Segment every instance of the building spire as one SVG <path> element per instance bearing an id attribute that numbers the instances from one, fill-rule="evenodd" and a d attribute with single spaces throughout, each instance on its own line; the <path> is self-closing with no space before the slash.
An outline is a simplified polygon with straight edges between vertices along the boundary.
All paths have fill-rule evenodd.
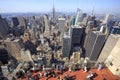
<path id="1" fill-rule="evenodd" d="M 92 17 L 94 13 L 94 5 L 92 11 Z"/>
<path id="2" fill-rule="evenodd" d="M 55 10 L 54 1 L 53 3 L 53 7 L 52 12 L 53 21 L 55 24 Z"/>

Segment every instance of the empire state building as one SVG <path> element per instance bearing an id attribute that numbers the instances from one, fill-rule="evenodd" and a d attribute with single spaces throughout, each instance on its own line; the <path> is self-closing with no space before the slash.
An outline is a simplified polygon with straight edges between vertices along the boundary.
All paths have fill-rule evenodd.
<path id="1" fill-rule="evenodd" d="M 52 18 L 54 24 L 56 21 L 55 12 L 55 8 L 53 3 L 52 15 Z"/>

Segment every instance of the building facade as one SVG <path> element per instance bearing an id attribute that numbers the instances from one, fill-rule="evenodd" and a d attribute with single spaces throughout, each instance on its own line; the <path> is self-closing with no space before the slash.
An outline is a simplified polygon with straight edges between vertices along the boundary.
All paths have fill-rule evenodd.
<path id="1" fill-rule="evenodd" d="M 22 41 L 19 39 L 12 40 L 8 39 L 4 41 L 6 45 L 8 52 L 11 56 L 18 60 L 21 60 L 21 53 L 20 55 L 21 51 L 21 50 L 23 47 Z"/>
<path id="2" fill-rule="evenodd" d="M 110 53 L 110 54 L 106 60 L 105 63 L 106 65 L 113 74 L 116 75 L 120 76 L 120 56 L 119 58 L 120 54 L 120 35 L 118 35 L 119 38 L 117 42 L 114 47 Z"/>
<path id="3" fill-rule="evenodd" d="M 58 18 L 58 29 L 61 33 L 61 35 L 64 35 L 65 29 L 65 18 Z"/>
<path id="4" fill-rule="evenodd" d="M 71 43 L 73 47 L 77 45 L 78 46 L 79 45 L 80 47 L 82 38 L 83 32 L 83 27 L 77 26 L 72 26 L 70 31 L 71 37 Z"/>
<path id="5" fill-rule="evenodd" d="M 86 46 L 86 50 L 85 48 L 86 52 L 86 57 L 87 57 L 91 60 L 96 61 L 97 60 L 103 46 L 105 41 L 105 35 L 102 33 L 98 31 L 92 31 L 90 34 L 90 38 L 89 36 L 88 42 Z"/>
<path id="6" fill-rule="evenodd" d="M 62 45 L 62 55 L 65 59 L 65 57 L 69 58 L 70 54 L 71 46 L 71 37 L 69 35 L 65 35 L 64 34 L 63 38 L 62 42 L 63 40 Z"/>
<path id="7" fill-rule="evenodd" d="M 105 61 L 108 57 L 110 55 L 110 51 L 111 52 L 118 41 L 119 39 L 118 35 L 114 35 L 113 34 L 109 35 L 109 36 L 103 48 L 97 61 L 98 62 L 105 62 Z M 112 45 L 112 46 L 111 47 L 111 45 Z"/>

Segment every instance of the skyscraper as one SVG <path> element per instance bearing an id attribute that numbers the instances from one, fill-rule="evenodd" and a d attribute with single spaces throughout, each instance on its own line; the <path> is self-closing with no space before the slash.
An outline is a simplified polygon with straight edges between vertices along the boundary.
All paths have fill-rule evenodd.
<path id="1" fill-rule="evenodd" d="M 70 31 L 71 37 L 71 44 L 72 46 L 79 45 L 80 46 L 81 45 L 81 41 L 83 33 L 83 27 L 79 26 L 71 26 L 71 33 Z"/>
<path id="2" fill-rule="evenodd" d="M 20 39 L 10 40 L 11 39 L 7 39 L 3 42 L 5 42 L 8 52 L 8 53 L 16 59 L 19 60 L 21 60 L 21 53 L 20 55 L 21 51 L 22 47 L 23 49 L 23 45 Z"/>
<path id="3" fill-rule="evenodd" d="M 13 24 L 15 27 L 19 25 L 19 22 L 17 17 L 14 17 L 12 18 Z"/>
<path id="4" fill-rule="evenodd" d="M 25 32 L 23 37 L 23 41 L 24 43 L 28 41 L 30 41 L 30 34 L 27 32 Z"/>
<path id="5" fill-rule="evenodd" d="M 104 19 L 103 24 L 108 24 L 112 18 L 112 15 L 108 14 L 107 13 Z"/>
<path id="6" fill-rule="evenodd" d="M 105 35 L 102 33 L 98 31 L 92 31 L 90 34 L 90 36 L 88 40 L 88 42 L 86 48 L 86 57 L 87 57 L 91 60 L 96 61 L 100 53 L 102 48 L 105 41 Z"/>
<path id="7" fill-rule="evenodd" d="M 71 44 L 71 39 L 70 35 L 65 34 L 64 36 L 63 34 L 62 47 L 62 55 L 65 59 L 65 57 L 69 58 L 70 54 Z"/>
<path id="8" fill-rule="evenodd" d="M 33 61 L 31 55 L 30 51 L 28 50 L 24 51 L 26 50 L 21 50 L 21 57 L 23 61 L 28 62 Z"/>
<path id="9" fill-rule="evenodd" d="M 54 24 L 56 22 L 56 18 L 55 15 L 56 17 L 55 12 L 55 8 L 53 3 L 52 15 L 53 21 Z"/>
<path id="10" fill-rule="evenodd" d="M 105 62 L 105 61 L 108 57 L 116 44 L 118 42 L 119 38 L 119 36 L 117 35 L 111 34 L 108 38 L 103 48 L 97 61 L 100 62 Z M 111 45 L 112 45 L 112 46 L 111 47 Z"/>
<path id="11" fill-rule="evenodd" d="M 75 23 L 76 26 L 78 22 L 82 22 L 83 20 L 83 12 L 79 9 L 77 9 L 77 13 Z"/>
<path id="12" fill-rule="evenodd" d="M 58 29 L 61 33 L 61 35 L 63 35 L 65 31 L 65 18 L 58 18 Z"/>
<path id="13" fill-rule="evenodd" d="M 106 60 L 105 63 L 106 65 L 113 74 L 116 75 L 120 76 L 120 35 L 114 35 L 114 37 L 118 37 L 119 38 L 114 46 L 114 48 L 110 51 L 109 55 L 110 54 Z M 112 44 L 111 46 L 113 46 Z"/>
<path id="14" fill-rule="evenodd" d="M 120 26 L 112 26 L 111 30 L 110 31 L 111 34 L 120 34 Z"/>
<path id="15" fill-rule="evenodd" d="M 9 28 L 8 24 L 6 20 L 0 17 L 0 38 L 6 38 L 8 33 Z"/>
<path id="16" fill-rule="evenodd" d="M 2 64 L 7 64 L 10 58 L 9 59 L 9 55 L 6 49 L 5 50 L 5 46 L 1 45 L 0 46 L 0 62 L 4 63 Z"/>
<path id="17" fill-rule="evenodd" d="M 26 21 L 24 17 L 18 17 L 19 24 L 25 31 L 27 29 L 27 25 Z"/>
<path id="18" fill-rule="evenodd" d="M 90 34 L 92 31 L 96 31 L 97 30 L 89 27 L 86 27 L 86 28 L 83 38 L 84 36 L 84 46 L 82 47 L 86 48 L 88 42 L 89 36 L 90 38 Z"/>
<path id="19" fill-rule="evenodd" d="M 45 36 L 49 36 L 50 35 L 49 32 L 49 26 L 48 15 L 44 15 L 44 19 L 45 29 L 44 34 Z"/>

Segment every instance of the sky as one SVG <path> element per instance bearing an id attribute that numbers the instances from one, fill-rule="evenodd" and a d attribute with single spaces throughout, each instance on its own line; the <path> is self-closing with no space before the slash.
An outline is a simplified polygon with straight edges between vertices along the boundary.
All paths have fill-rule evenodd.
<path id="1" fill-rule="evenodd" d="M 34 13 L 43 12 L 48 12 L 52 11 L 53 3 L 55 7 L 56 12 L 57 11 L 62 12 L 76 12 L 77 10 L 77 8 L 79 8 L 84 12 L 90 13 L 94 7 L 94 13 L 120 13 L 120 0 L 0 0 L 0 13 L 21 13 L 36 12 Z"/>

